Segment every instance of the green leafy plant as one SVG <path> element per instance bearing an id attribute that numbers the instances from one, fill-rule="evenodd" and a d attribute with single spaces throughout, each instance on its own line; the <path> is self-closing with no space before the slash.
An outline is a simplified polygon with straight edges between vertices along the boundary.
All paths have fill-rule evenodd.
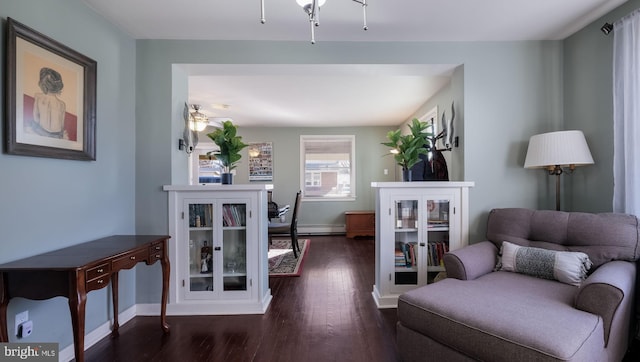
<path id="1" fill-rule="evenodd" d="M 206 135 L 221 149 L 218 151 L 213 151 L 208 153 L 208 155 L 212 155 L 221 162 L 224 167 L 225 172 L 228 173 L 235 168 L 241 157 L 240 151 L 249 145 L 242 142 L 242 137 L 237 135 L 237 128 L 231 121 L 227 120 L 227 121 L 222 122 L 222 127 L 217 129 L 213 132 Z"/>
<path id="2" fill-rule="evenodd" d="M 397 164 L 401 166 L 403 170 L 408 170 L 420 161 L 420 155 L 427 154 L 432 144 L 428 140 L 434 135 L 424 131 L 429 127 L 426 122 L 422 122 L 414 118 L 409 126 L 410 134 L 402 135 L 401 130 L 389 131 L 387 135 L 388 142 L 381 143 L 391 148 L 391 151 Z"/>

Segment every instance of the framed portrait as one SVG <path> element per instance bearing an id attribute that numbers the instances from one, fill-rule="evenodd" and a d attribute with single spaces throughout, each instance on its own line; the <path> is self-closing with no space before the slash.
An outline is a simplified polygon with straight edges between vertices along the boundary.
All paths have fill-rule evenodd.
<path id="1" fill-rule="evenodd" d="M 249 159 L 249 181 L 273 181 L 273 173 L 272 142 L 255 142 L 253 143 L 249 143 L 248 151 Z"/>
<path id="2" fill-rule="evenodd" d="M 96 62 L 72 49 L 8 17 L 7 22 L 6 76 L 5 149 L 7 154 L 80 160 L 95 160 L 96 148 Z"/>

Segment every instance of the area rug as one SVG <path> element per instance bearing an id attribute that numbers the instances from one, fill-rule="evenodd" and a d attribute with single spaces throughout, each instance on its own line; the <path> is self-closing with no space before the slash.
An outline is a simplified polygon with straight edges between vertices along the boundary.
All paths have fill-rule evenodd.
<path id="1" fill-rule="evenodd" d="M 301 250 L 297 258 L 294 257 L 290 239 L 279 239 L 273 241 L 269 248 L 268 254 L 269 262 L 269 276 L 278 277 L 285 277 L 300 276 L 302 272 L 303 261 L 308 251 L 310 243 L 310 239 L 297 239 Z"/>

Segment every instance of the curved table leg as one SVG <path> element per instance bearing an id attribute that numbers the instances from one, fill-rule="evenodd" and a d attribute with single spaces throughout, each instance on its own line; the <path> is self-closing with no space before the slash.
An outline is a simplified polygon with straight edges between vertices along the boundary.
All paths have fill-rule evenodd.
<path id="1" fill-rule="evenodd" d="M 69 305 L 73 330 L 74 342 L 75 360 L 78 362 L 84 361 L 84 345 L 85 323 L 86 293 L 84 279 L 83 277 L 75 280 L 71 280 L 72 284 L 77 283 L 77 287 L 71 286 L 69 296 Z"/>
<path id="2" fill-rule="evenodd" d="M 8 292 L 8 287 L 5 282 L 5 273 L 0 273 L 0 343 L 8 343 L 8 335 L 6 314 L 9 301 Z"/>
<path id="3" fill-rule="evenodd" d="M 169 326 L 166 320 L 166 307 L 168 299 L 168 295 L 170 272 L 170 264 L 168 255 L 167 251 L 168 251 L 167 239 L 164 242 L 164 251 L 163 256 L 161 260 L 162 274 L 162 286 L 161 309 L 161 328 L 165 333 L 169 333 Z"/>
<path id="4" fill-rule="evenodd" d="M 119 336 L 119 325 L 118 316 L 119 312 L 118 301 L 119 303 L 118 296 L 119 291 L 118 284 L 118 277 L 119 273 L 115 271 L 111 276 L 112 301 L 113 307 L 113 324 L 111 336 L 115 337 Z"/>

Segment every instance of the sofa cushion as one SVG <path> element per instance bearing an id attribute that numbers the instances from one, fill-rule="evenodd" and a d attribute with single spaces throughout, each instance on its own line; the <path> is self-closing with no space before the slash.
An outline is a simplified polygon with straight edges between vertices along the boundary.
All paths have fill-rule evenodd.
<path id="1" fill-rule="evenodd" d="M 521 274 L 500 271 L 487 274 L 474 280 L 461 280 L 449 278 L 424 288 L 418 288 L 399 296 L 398 319 L 401 324 L 453 349 L 482 360 L 495 360 L 500 357 L 510 356 L 519 360 L 536 360 L 545 359 L 574 360 L 586 353 L 594 353 L 604 347 L 602 320 L 596 315 L 573 308 L 573 302 L 576 291 L 575 287 L 551 280 L 541 279 Z M 588 346 L 588 352 L 582 346 Z"/>
<path id="2" fill-rule="evenodd" d="M 587 273 L 592 264 L 587 254 L 580 252 L 570 252 L 556 251 L 539 248 L 527 247 L 520 246 L 504 241 L 501 248 L 501 256 L 496 269 L 501 270 L 521 273 L 541 278 L 556 280 L 570 285 L 579 286 L 586 279 Z"/>
<path id="3" fill-rule="evenodd" d="M 555 211 L 551 210 L 534 210 L 518 208 L 503 208 L 490 211 L 487 227 L 487 239 L 492 241 L 498 248 L 504 240 L 523 246 L 528 246 L 561 251 L 577 251 L 586 253 L 593 264 L 594 269 L 606 262 L 614 260 L 635 261 L 640 257 L 640 240 L 638 224 L 638 218 L 632 215 L 609 213 L 594 214 L 590 213 Z"/>

